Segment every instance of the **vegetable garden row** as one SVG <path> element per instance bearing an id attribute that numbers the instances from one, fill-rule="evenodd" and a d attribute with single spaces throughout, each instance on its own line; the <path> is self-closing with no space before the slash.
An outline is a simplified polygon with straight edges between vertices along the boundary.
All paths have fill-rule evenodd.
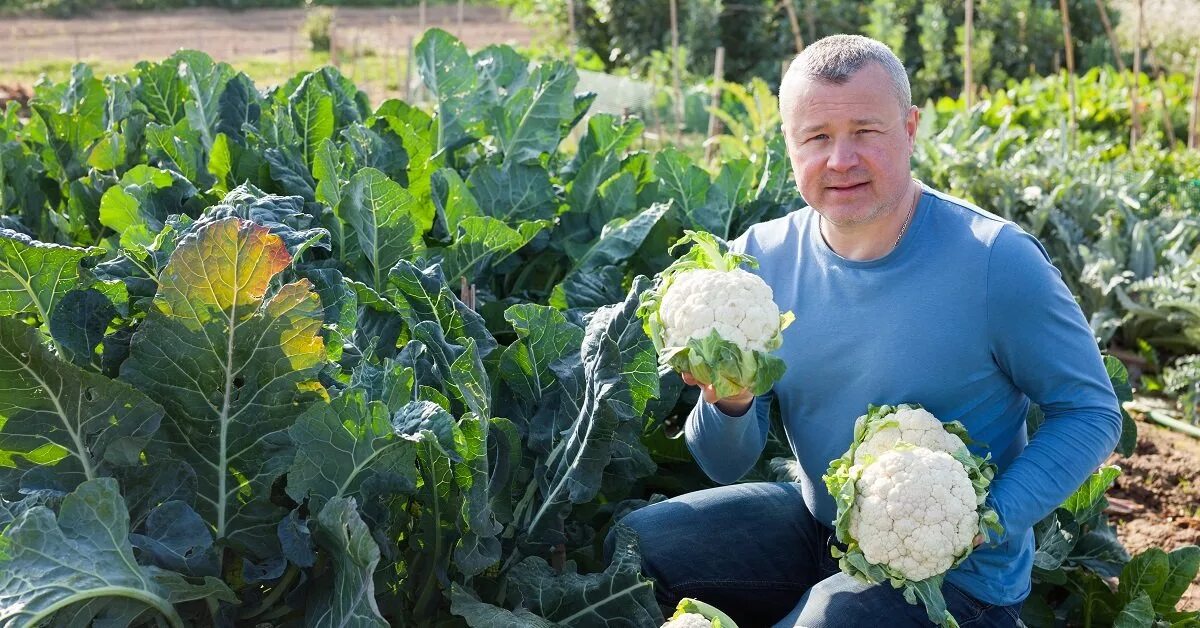
<path id="1" fill-rule="evenodd" d="M 660 626 L 664 619 L 639 568 L 637 541 L 622 531 L 612 563 L 601 562 L 598 545 L 616 519 L 653 499 L 708 485 L 668 426 L 696 400 L 673 373 L 663 375 L 637 312 L 649 278 L 672 262 L 670 247 L 688 228 L 727 237 L 801 206 L 767 104 L 747 96 L 728 120 L 747 128 L 723 140 L 721 165 L 712 172 L 678 148 L 644 151 L 639 120 L 587 114 L 591 96 L 575 94 L 576 70 L 560 61 L 533 65 L 510 47 L 493 46 L 470 55 L 452 36 L 434 29 L 416 47 L 417 66 L 434 104 L 431 112 L 394 99 L 375 106 L 332 67 L 261 93 L 244 74 L 192 51 L 101 79 L 80 65 L 67 82 L 39 84 L 27 120 L 12 105 L 0 128 L 0 625 Z M 1019 220 L 1046 243 L 1105 343 L 1117 337 L 1168 357 L 1200 352 L 1200 314 L 1194 306 L 1198 277 L 1197 160 L 1152 147 L 1118 155 L 1103 148 L 1102 128 L 1070 148 L 1053 125 L 994 120 L 982 109 L 926 129 L 916 164 L 919 176 Z M 1200 547 L 1128 556 L 1103 514 L 1103 494 L 1118 472 L 1106 467 L 1037 529 L 1036 592 L 1024 609 L 1028 624 L 1197 625 L 1196 613 L 1177 612 L 1175 604 L 1200 566 Z M 786 445 L 774 439 L 753 479 L 784 477 Z M 1121 362 L 1109 358 L 1110 375 L 1126 399 L 1131 389 Z M 1120 452 L 1132 454 L 1135 425 L 1128 418 Z"/>

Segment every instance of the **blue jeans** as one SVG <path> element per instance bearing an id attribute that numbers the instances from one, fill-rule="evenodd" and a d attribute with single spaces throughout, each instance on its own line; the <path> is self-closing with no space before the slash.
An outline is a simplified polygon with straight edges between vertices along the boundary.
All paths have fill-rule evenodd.
<path id="1" fill-rule="evenodd" d="M 672 609 L 682 597 L 693 597 L 719 607 L 739 623 L 739 627 L 814 628 L 887 625 L 891 628 L 906 626 L 931 627 L 923 606 L 907 604 L 900 591 L 887 584 L 868 585 L 840 572 L 830 553 L 833 532 L 814 518 L 803 501 L 798 485 L 787 483 L 747 483 L 699 491 L 633 511 L 619 522 L 638 532 L 645 574 L 656 582 L 656 594 L 663 609 Z M 962 627 L 1005 628 L 1017 626 L 1020 606 L 994 606 L 974 599 L 948 583 L 942 588 L 950 611 Z M 606 558 L 611 556 L 614 536 L 610 534 L 605 546 Z"/>

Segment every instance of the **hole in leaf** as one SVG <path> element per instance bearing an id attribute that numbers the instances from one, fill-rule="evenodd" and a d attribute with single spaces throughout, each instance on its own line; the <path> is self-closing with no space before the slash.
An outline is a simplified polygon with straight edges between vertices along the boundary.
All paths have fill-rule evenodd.
<path id="1" fill-rule="evenodd" d="M 234 378 L 233 384 L 236 388 L 240 388 L 245 384 L 244 378 L 239 376 Z"/>
<path id="2" fill-rule="evenodd" d="M 83 393 L 83 396 L 86 401 L 90 403 L 97 401 L 99 397 L 99 395 L 95 389 L 91 387 L 86 387 Z"/>

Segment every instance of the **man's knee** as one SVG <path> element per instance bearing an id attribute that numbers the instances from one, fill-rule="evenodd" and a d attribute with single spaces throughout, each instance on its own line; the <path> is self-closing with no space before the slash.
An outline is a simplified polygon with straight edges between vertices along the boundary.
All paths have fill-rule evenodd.
<path id="1" fill-rule="evenodd" d="M 644 506 L 627 514 L 614 523 L 609 529 L 603 544 L 603 554 L 605 565 L 611 561 L 616 549 L 618 528 L 623 526 L 631 529 L 638 539 L 639 550 L 644 558 L 646 549 L 643 540 L 643 531 L 645 527 L 646 511 L 653 506 Z"/>

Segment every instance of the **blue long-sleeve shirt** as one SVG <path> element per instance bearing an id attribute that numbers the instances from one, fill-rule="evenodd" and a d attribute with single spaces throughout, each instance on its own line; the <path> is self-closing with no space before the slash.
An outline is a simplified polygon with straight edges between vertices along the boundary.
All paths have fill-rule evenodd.
<path id="1" fill-rule="evenodd" d="M 906 234 L 893 252 L 872 261 L 851 261 L 833 253 L 818 231 L 817 215 L 807 208 L 751 228 L 732 246 L 759 259 L 758 274 L 771 286 L 781 311 L 791 310 L 796 316 L 777 352 L 788 368 L 771 393 L 758 397 L 744 417 L 731 417 L 701 400 L 686 423 L 686 440 L 699 465 L 715 482 L 734 483 L 755 464 L 766 443 L 770 397 L 778 396 L 786 435 L 800 465 L 802 494 L 816 518 L 832 528 L 837 508 L 820 480 L 830 461 L 844 453 L 852 439 L 854 421 L 872 405 L 918 402 L 943 421 L 960 420 L 970 432 L 976 454 L 990 453 L 999 470 L 988 497 L 1006 531 L 997 542 L 979 548 L 946 579 L 984 602 L 1007 605 L 1023 600 L 1030 593 L 1034 525 L 1068 497 L 1113 450 L 1122 427 L 1118 404 L 1093 336 L 1082 313 L 1042 246 L 1017 226 L 962 201 L 925 187 Z M 1047 419 L 1028 443 L 1024 421 L 1031 402 L 1040 405 Z"/>

